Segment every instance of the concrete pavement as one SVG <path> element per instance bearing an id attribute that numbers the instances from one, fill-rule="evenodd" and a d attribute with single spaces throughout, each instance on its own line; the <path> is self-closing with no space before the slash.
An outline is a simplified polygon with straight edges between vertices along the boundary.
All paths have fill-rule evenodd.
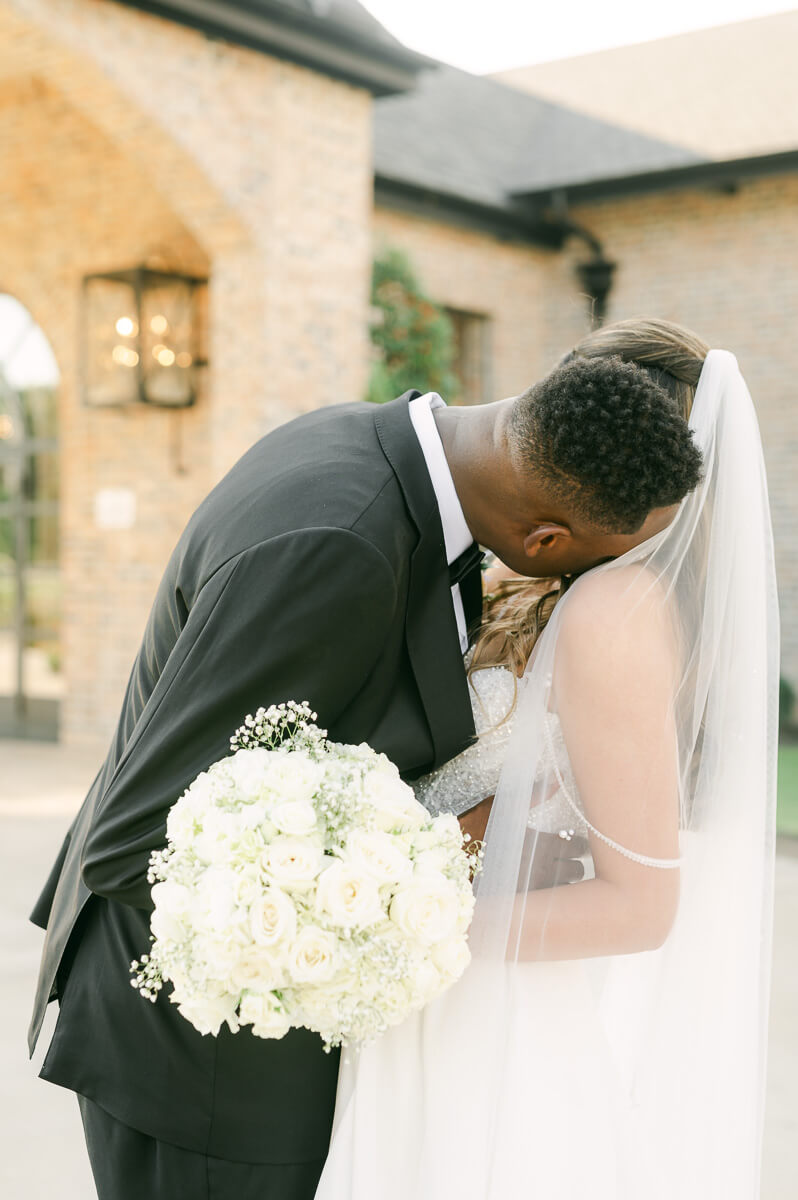
<path id="1" fill-rule="evenodd" d="M 0 975 L 0 1191 L 3 1200 L 96 1200 L 85 1152 L 76 1101 L 72 1094 L 38 1080 L 37 1073 L 56 1015 L 52 1004 L 34 1061 L 29 1063 L 24 1041 L 43 934 L 27 922 L 27 916 L 72 816 L 102 760 L 101 749 L 77 750 L 43 744 L 0 741 L 0 951 L 3 969 Z M 793 1200 L 798 1194 L 798 882 L 798 854 L 785 845 L 777 861 L 776 915 L 767 1116 L 762 1200 Z"/>

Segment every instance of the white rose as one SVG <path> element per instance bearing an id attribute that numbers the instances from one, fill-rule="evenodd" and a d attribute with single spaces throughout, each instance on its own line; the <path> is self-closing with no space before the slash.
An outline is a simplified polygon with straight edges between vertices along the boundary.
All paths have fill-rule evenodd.
<path id="1" fill-rule="evenodd" d="M 314 926 L 306 926 L 301 930 L 288 955 L 288 967 L 293 982 L 299 984 L 318 984 L 327 982 L 335 973 L 338 960 L 338 940 L 334 933 L 320 929 Z"/>
<path id="2" fill-rule="evenodd" d="M 472 921 L 475 905 L 475 897 L 470 887 L 459 890 L 459 911 L 457 923 L 457 929 L 459 933 L 465 933 L 468 929 Z"/>
<path id="3" fill-rule="evenodd" d="M 318 879 L 316 902 L 317 910 L 327 913 L 335 924 L 345 928 L 362 928 L 378 922 L 385 916 L 380 900 L 377 885 L 373 879 L 349 863 L 338 862 L 325 870 Z"/>
<path id="4" fill-rule="evenodd" d="M 261 855 L 261 865 L 266 874 L 283 887 L 299 891 L 309 890 L 324 864 L 324 854 L 321 847 L 307 840 L 288 836 L 277 836 Z"/>
<path id="5" fill-rule="evenodd" d="M 259 825 L 257 828 L 242 828 L 235 837 L 235 845 L 230 847 L 230 856 L 235 859 L 237 863 L 257 863 L 266 843 L 263 833 Z"/>
<path id="6" fill-rule="evenodd" d="M 420 1007 L 427 1003 L 443 989 L 443 982 L 441 974 L 436 965 L 428 959 L 424 959 L 413 969 L 410 981 L 414 1007 Z"/>
<path id="7" fill-rule="evenodd" d="M 390 833 L 392 843 L 399 851 L 409 858 L 416 848 L 415 841 L 417 835 L 413 832 L 408 831 L 403 833 Z"/>
<path id="8" fill-rule="evenodd" d="M 438 943 L 432 949 L 432 957 L 435 964 L 444 975 L 451 979 L 458 979 L 463 973 L 471 961 L 471 954 L 465 938 L 461 936 L 454 936 Z"/>
<path id="9" fill-rule="evenodd" d="M 287 1033 L 290 1027 L 290 1021 L 280 1001 L 269 993 L 247 993 L 242 997 L 239 1007 L 239 1019 L 242 1024 L 252 1024 L 252 1034 L 259 1037 L 280 1039 Z"/>
<path id="10" fill-rule="evenodd" d="M 316 810 L 310 802 L 305 800 L 284 800 L 274 805 L 271 811 L 271 819 L 274 825 L 281 833 L 300 837 L 314 832 L 317 827 L 317 817 Z"/>
<path id="11" fill-rule="evenodd" d="M 242 990 L 246 989 L 253 992 L 266 992 L 285 985 L 287 981 L 287 976 L 279 955 L 269 948 L 259 945 L 249 945 L 240 955 L 230 974 L 230 979 L 234 989 Z"/>
<path id="12" fill-rule="evenodd" d="M 274 752 L 264 747 L 238 750 L 227 762 L 227 767 L 239 790 L 248 797 L 261 798 L 268 786 L 268 777 Z"/>
<path id="13" fill-rule="evenodd" d="M 164 975 L 164 979 L 168 979 L 172 985 L 172 990 L 169 996 L 170 1002 L 176 1005 L 186 1002 L 190 1002 L 196 993 L 196 988 L 189 972 L 173 965 Z"/>
<path id="14" fill-rule="evenodd" d="M 250 929 L 254 941 L 260 946 L 274 946 L 282 942 L 292 940 L 296 934 L 297 916 L 296 909 L 291 899 L 279 887 L 269 886 L 250 904 Z"/>
<path id="15" fill-rule="evenodd" d="M 188 931 L 188 917 L 190 905 L 190 894 L 187 888 L 170 880 L 154 884 L 151 893 L 155 907 L 151 919 L 151 930 L 157 939 L 180 942 L 184 939 Z"/>
<path id="16" fill-rule="evenodd" d="M 413 837 L 413 846 L 416 851 L 420 851 L 438 847 L 441 839 L 435 832 L 433 828 L 419 830 Z"/>
<path id="17" fill-rule="evenodd" d="M 374 1002 L 380 1010 L 380 1014 L 386 1021 L 390 1025 L 396 1024 L 407 1016 L 411 1006 L 411 1000 L 408 988 L 403 981 L 389 980 L 382 980 L 374 995 Z"/>
<path id="18" fill-rule="evenodd" d="M 425 945 L 431 945 L 452 935 L 456 928 L 460 907 L 457 890 L 450 880 L 433 876 L 420 876 L 401 888 L 393 898 L 390 909 L 391 920 L 410 938 L 416 939 Z"/>
<path id="19" fill-rule="evenodd" d="M 380 885 L 405 881 L 412 873 L 412 865 L 409 859 L 396 844 L 389 834 L 379 831 L 354 830 L 347 838 L 346 849 L 346 857 L 356 868 L 372 878 Z"/>
<path id="20" fill-rule="evenodd" d="M 452 813 L 442 813 L 433 819 L 433 829 L 441 840 L 454 840 L 458 845 L 462 843 L 462 831 L 457 817 Z"/>
<path id="21" fill-rule="evenodd" d="M 242 805 L 237 811 L 238 819 L 242 829 L 257 829 L 267 818 L 268 814 L 266 804 L 262 801 L 250 801 Z"/>
<path id="22" fill-rule="evenodd" d="M 226 1021 L 232 1032 L 237 1032 L 240 1025 L 235 1013 L 236 1005 L 235 997 L 224 994 L 217 996 L 204 996 L 186 998 L 178 1004 L 179 1012 L 203 1035 L 208 1034 L 217 1035 L 222 1024 Z"/>
<path id="23" fill-rule="evenodd" d="M 415 872 L 420 875 L 441 874 L 450 863 L 450 855 L 442 846 L 435 846 L 424 850 L 415 857 Z"/>
<path id="24" fill-rule="evenodd" d="M 324 779 L 325 765 L 310 758 L 302 752 L 282 752 L 278 751 L 272 754 L 269 766 L 267 784 L 269 789 L 278 795 L 282 802 L 309 804 Z"/>
<path id="25" fill-rule="evenodd" d="M 261 894 L 262 885 L 260 881 L 258 870 L 256 866 L 249 866 L 246 871 L 235 873 L 234 896 L 236 904 L 247 907 Z"/>
<path id="26" fill-rule="evenodd" d="M 229 928 L 234 918 L 235 904 L 235 877 L 232 872 L 220 866 L 209 866 L 199 877 L 190 900 L 189 920 L 192 926 L 202 932 L 219 932 Z"/>
<path id="27" fill-rule="evenodd" d="M 167 818 L 166 832 L 168 841 L 173 845 L 183 847 L 191 844 L 196 833 L 201 827 L 202 819 L 206 810 L 205 805 L 199 804 L 189 791 L 175 803 L 169 811 Z"/>
<path id="28" fill-rule="evenodd" d="M 420 829 L 428 819 L 426 811 L 417 801 L 411 788 L 400 779 L 397 772 L 378 769 L 368 773 L 363 780 L 364 799 L 375 808 L 376 821 L 379 828 L 388 832 L 395 830 L 400 832 L 410 829 Z"/>
<path id="29" fill-rule="evenodd" d="M 241 828 L 238 814 L 211 807 L 203 816 L 201 829 L 193 839 L 193 847 L 196 854 L 202 861 L 212 864 L 222 864 L 230 858 L 230 843 L 238 837 Z"/>
<path id="30" fill-rule="evenodd" d="M 213 806 L 216 795 L 216 785 L 213 777 L 208 770 L 199 774 L 192 782 L 183 797 L 191 806 L 199 814 Z"/>
<path id="31" fill-rule="evenodd" d="M 227 979 L 240 955 L 240 947 L 230 936 L 217 938 L 203 939 L 201 947 L 196 947 L 196 954 L 201 958 L 210 977 L 222 981 Z"/>

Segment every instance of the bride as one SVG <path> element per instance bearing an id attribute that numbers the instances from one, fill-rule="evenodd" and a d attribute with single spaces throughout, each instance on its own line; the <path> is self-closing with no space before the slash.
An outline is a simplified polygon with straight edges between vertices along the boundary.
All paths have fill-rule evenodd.
<path id="1" fill-rule="evenodd" d="M 675 342 L 683 332 L 663 323 L 626 322 L 592 334 L 573 353 L 580 357 L 614 352 L 648 366 L 684 409 L 703 459 L 703 477 L 668 527 L 625 554 L 542 594 L 526 581 L 503 584 L 488 602 L 487 620 L 468 661 L 479 742 L 416 786 L 419 797 L 431 810 L 464 813 L 493 794 L 470 942 L 473 961 L 460 982 L 420 1014 L 342 1062 L 332 1143 L 316 1200 L 739 1200 L 758 1197 L 771 915 L 778 627 L 770 520 L 759 433 L 751 398 L 732 354 L 705 350 L 691 334 L 670 361 L 643 351 L 641 328 Z M 585 880 L 568 886 L 533 889 L 544 833 L 589 843 Z"/>

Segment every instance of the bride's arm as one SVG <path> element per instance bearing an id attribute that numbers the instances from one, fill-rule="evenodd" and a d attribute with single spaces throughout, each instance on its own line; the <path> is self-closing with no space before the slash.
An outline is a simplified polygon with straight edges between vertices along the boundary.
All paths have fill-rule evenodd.
<path id="1" fill-rule="evenodd" d="M 679 858 L 678 759 L 672 707 L 676 655 L 673 632 L 660 594 L 640 572 L 623 569 L 586 579 L 564 613 L 558 641 L 554 689 L 565 741 L 587 820 L 608 838 L 637 854 L 663 860 Z M 519 957 L 526 960 L 559 959 L 630 953 L 659 947 L 669 932 L 678 904 L 679 870 L 648 866 L 632 860 L 590 834 L 596 878 L 562 889 L 533 892 L 516 901 L 517 934 L 520 927 Z"/>

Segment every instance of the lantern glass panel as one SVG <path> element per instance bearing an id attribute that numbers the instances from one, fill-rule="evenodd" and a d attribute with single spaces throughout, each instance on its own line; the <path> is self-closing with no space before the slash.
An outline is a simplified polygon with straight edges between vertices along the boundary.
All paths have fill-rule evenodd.
<path id="1" fill-rule="evenodd" d="M 143 385 L 143 395 L 150 403 L 167 406 L 184 406 L 192 403 L 194 398 L 195 350 L 195 289 L 191 282 L 178 279 L 148 282 L 142 293 L 141 312 L 141 342 Z"/>
<path id="2" fill-rule="evenodd" d="M 107 278 L 91 278 L 86 281 L 84 299 L 85 345 L 85 399 L 89 405 L 118 406 L 133 403 L 139 399 L 138 346 L 139 323 L 135 288 L 128 282 Z"/>

